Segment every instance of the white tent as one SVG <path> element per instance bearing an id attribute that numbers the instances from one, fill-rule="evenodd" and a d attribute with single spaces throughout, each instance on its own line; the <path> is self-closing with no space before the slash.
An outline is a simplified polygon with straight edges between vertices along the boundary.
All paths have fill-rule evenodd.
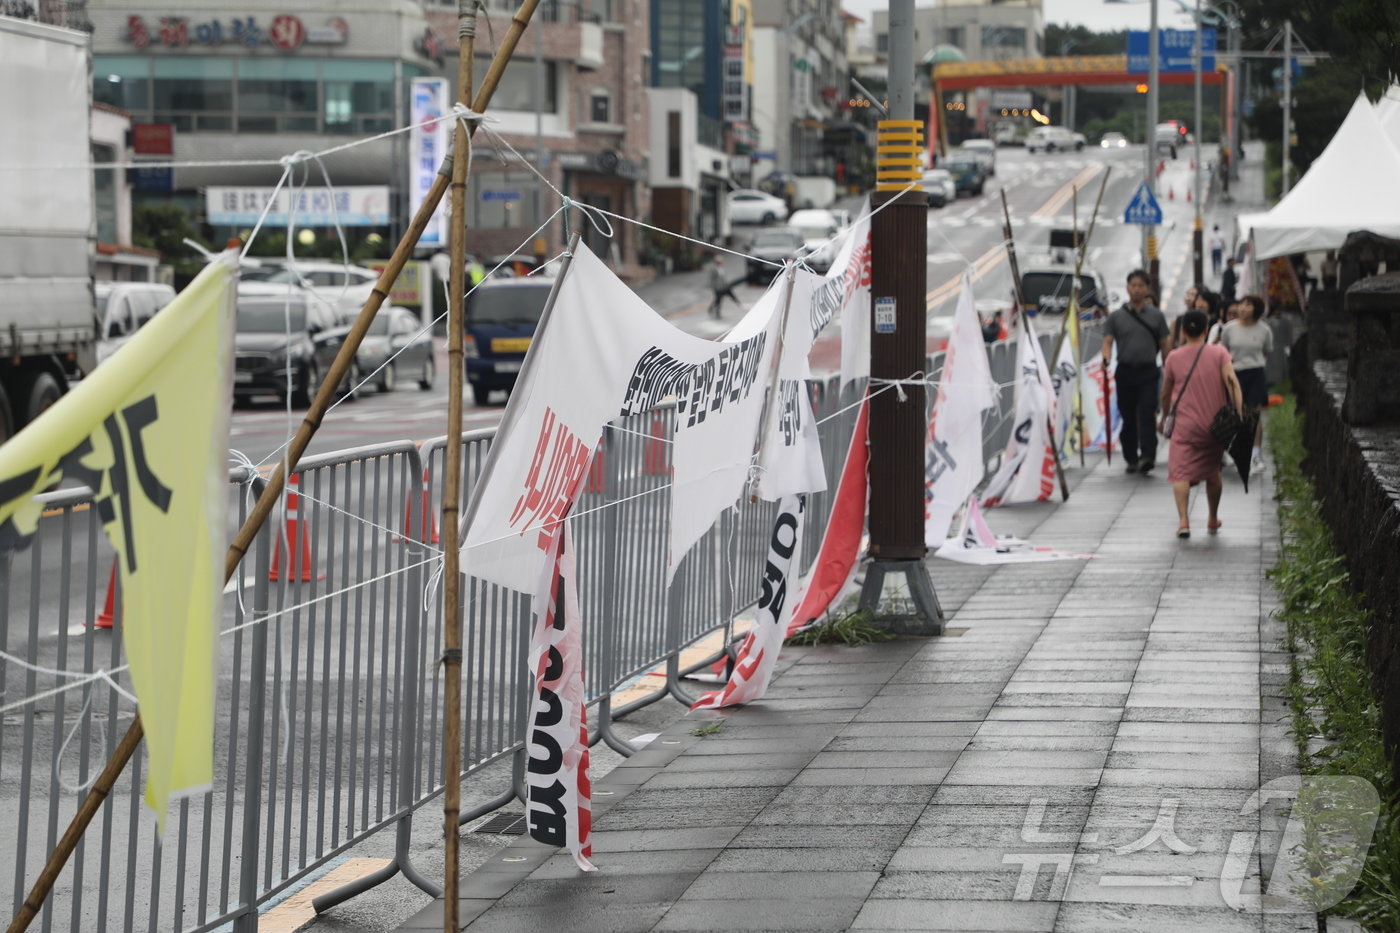
<path id="1" fill-rule="evenodd" d="M 1376 106 L 1376 113 L 1382 127 L 1397 149 L 1400 150 L 1400 84 L 1390 86 Z"/>
<path id="2" fill-rule="evenodd" d="M 1389 237 L 1400 237 L 1400 149 L 1388 133 L 1364 94 L 1359 96 L 1330 143 L 1292 190 L 1270 212 L 1237 217 L 1239 236 L 1252 238 L 1255 261 L 1307 251 L 1340 248 L 1348 234 L 1362 229 Z M 1387 122 L 1395 118 L 1400 107 L 1387 105 Z"/>

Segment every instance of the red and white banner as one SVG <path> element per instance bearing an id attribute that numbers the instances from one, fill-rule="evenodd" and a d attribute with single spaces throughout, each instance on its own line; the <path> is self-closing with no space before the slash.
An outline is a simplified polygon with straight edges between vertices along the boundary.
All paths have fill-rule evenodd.
<path id="1" fill-rule="evenodd" d="M 971 277 L 965 273 L 938 384 L 927 436 L 925 487 L 925 540 L 928 547 L 941 546 L 955 513 L 974 492 L 984 475 L 982 423 L 984 411 L 996 404 L 996 386 L 992 378 L 979 318 L 975 309 Z"/>
<path id="2" fill-rule="evenodd" d="M 1012 435 L 1004 452 L 1002 465 L 983 492 L 981 504 L 985 506 L 1049 500 L 1056 486 L 1055 455 L 1049 440 L 1048 419 L 1053 407 L 1054 391 L 1038 339 L 1023 330 L 1018 339 L 1018 375 L 1017 396 Z"/>
<path id="3" fill-rule="evenodd" d="M 857 569 L 868 504 L 868 423 L 869 406 L 867 397 L 861 404 L 826 529 L 815 561 L 800 590 L 801 599 L 791 616 L 786 635 L 790 636 L 820 618 L 841 596 L 850 585 Z"/>
<path id="4" fill-rule="evenodd" d="M 1067 336 L 1060 341 L 1059 353 L 1051 373 L 1051 381 L 1053 386 L 1055 438 L 1061 456 L 1067 456 L 1071 448 L 1069 443 L 1074 425 L 1074 401 L 1077 385 L 1079 370 L 1070 341 Z"/>
<path id="5" fill-rule="evenodd" d="M 843 389 L 852 382 L 869 376 L 871 292 L 871 244 L 870 203 L 867 196 L 846 239 L 827 273 L 823 299 L 818 303 L 824 307 L 835 307 L 839 320 L 841 339 L 841 375 L 840 384 Z"/>
<path id="6" fill-rule="evenodd" d="M 1114 367 L 1110 364 L 1106 383 L 1102 359 L 1096 354 L 1089 362 L 1085 363 L 1082 380 L 1084 432 L 1088 440 L 1085 450 L 1103 450 L 1110 440 L 1116 441 L 1121 423 L 1121 417 L 1106 390 L 1111 391 L 1110 387 L 1115 378 Z M 1116 360 L 1116 346 L 1114 352 Z"/>
<path id="7" fill-rule="evenodd" d="M 740 704 L 761 698 L 765 692 L 786 634 L 793 609 L 796 586 L 792 576 L 800 566 L 801 537 L 805 519 L 806 496 L 785 496 L 780 503 L 770 539 L 756 621 L 740 646 L 734 669 L 727 684 L 720 690 L 703 693 L 691 709 L 716 709 Z"/>
<path id="8" fill-rule="evenodd" d="M 968 503 L 959 534 L 946 540 L 934 554 L 938 557 L 971 565 L 992 565 L 1090 558 L 1097 555 L 1063 552 L 1051 548 L 1035 547 L 1029 542 L 1015 537 L 994 535 L 975 498 Z"/>
<path id="9" fill-rule="evenodd" d="M 671 552 L 677 560 L 724 507 L 734 501 L 747 478 L 776 324 L 773 297 L 760 302 L 745 318 L 746 339 L 719 343 L 682 333 L 660 317 L 581 243 L 558 287 L 555 305 L 532 343 L 469 507 L 462 547 L 462 568 L 472 575 L 521 592 L 533 592 L 563 518 L 587 477 L 587 467 L 608 420 L 649 410 L 670 397 L 677 402 L 676 494 L 672 506 L 686 517 L 687 540 Z M 724 503 L 711 513 L 691 504 L 696 489 Z"/>
<path id="10" fill-rule="evenodd" d="M 567 848 L 581 870 L 591 871 L 591 793 L 580 618 L 572 536 L 565 523 L 551 541 L 551 552 L 533 599 L 534 620 L 528 664 L 534 680 L 530 726 L 526 744 L 528 759 L 526 774 L 528 824 L 531 837 L 540 843 Z"/>

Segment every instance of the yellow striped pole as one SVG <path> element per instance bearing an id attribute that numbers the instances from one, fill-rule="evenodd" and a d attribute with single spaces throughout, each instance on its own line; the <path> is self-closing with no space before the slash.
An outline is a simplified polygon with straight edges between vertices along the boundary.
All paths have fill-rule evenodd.
<path id="1" fill-rule="evenodd" d="M 923 167 L 924 152 L 923 143 L 923 121 L 913 120 L 883 120 L 878 122 L 876 159 L 877 191 L 898 191 L 920 181 Z"/>

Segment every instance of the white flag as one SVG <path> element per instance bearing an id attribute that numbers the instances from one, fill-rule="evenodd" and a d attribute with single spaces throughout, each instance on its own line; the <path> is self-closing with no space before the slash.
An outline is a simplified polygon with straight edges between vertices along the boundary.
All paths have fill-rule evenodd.
<path id="1" fill-rule="evenodd" d="M 1055 486 L 1055 455 L 1049 440 L 1048 419 L 1052 412 L 1054 391 L 1038 339 L 1022 330 L 1018 339 L 1017 396 L 1012 435 L 1005 450 L 1002 465 L 983 492 L 981 503 L 986 506 L 1019 502 L 1044 501 L 1050 498 Z"/>
<path id="2" fill-rule="evenodd" d="M 980 322 L 973 303 L 971 278 L 965 274 L 945 355 L 929 426 L 926 453 L 925 498 L 925 540 L 928 547 L 941 547 L 956 512 L 982 480 L 984 471 L 982 423 L 984 410 L 996 404 L 996 386 L 992 379 Z"/>
<path id="3" fill-rule="evenodd" d="M 1067 455 L 1069 450 L 1069 439 L 1074 426 L 1074 401 L 1079 369 L 1070 342 L 1067 335 L 1060 343 L 1059 353 L 1054 368 L 1051 372 L 1051 379 L 1054 392 L 1054 416 L 1052 420 L 1056 430 L 1056 440 L 1061 455 Z"/>

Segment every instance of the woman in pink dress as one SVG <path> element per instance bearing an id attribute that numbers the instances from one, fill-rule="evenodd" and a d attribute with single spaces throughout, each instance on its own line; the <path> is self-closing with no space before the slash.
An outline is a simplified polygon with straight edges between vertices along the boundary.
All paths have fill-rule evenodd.
<path id="1" fill-rule="evenodd" d="M 1206 344 L 1208 319 L 1205 313 L 1193 310 L 1183 315 L 1182 327 L 1187 343 L 1171 352 L 1164 364 L 1161 401 L 1162 421 L 1174 410 L 1174 426 L 1170 442 L 1168 480 L 1172 483 L 1179 519 L 1178 538 L 1189 538 L 1188 499 L 1189 489 L 1198 483 L 1205 482 L 1209 512 L 1207 530 L 1213 534 L 1221 527 L 1217 512 L 1222 490 L 1221 475 L 1223 448 L 1216 442 L 1209 429 L 1216 413 L 1228 401 L 1243 415 L 1241 390 L 1229 351 L 1220 344 Z"/>

